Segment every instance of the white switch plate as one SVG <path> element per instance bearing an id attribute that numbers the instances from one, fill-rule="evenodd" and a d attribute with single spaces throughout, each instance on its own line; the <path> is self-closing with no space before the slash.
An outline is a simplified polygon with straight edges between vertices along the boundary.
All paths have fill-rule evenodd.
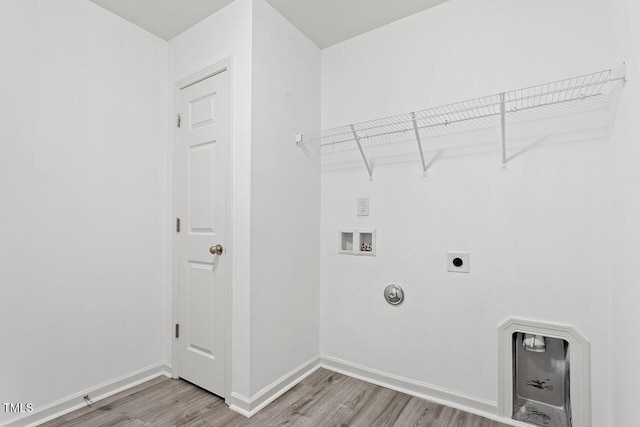
<path id="1" fill-rule="evenodd" d="M 369 199 L 370 198 L 367 197 L 363 198 L 358 198 L 357 201 L 357 216 L 369 216 Z"/>
<path id="2" fill-rule="evenodd" d="M 469 273 L 469 252 L 447 252 L 447 272 Z"/>

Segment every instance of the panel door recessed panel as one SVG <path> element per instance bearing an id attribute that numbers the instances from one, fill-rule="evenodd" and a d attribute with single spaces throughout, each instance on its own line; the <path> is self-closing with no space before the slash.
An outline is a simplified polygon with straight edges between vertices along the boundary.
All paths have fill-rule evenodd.
<path id="1" fill-rule="evenodd" d="M 189 322 L 188 320 L 189 329 L 188 338 L 189 342 L 188 349 L 213 358 L 214 350 L 214 338 L 209 327 L 215 320 L 214 306 L 212 303 L 214 293 L 213 272 L 213 264 L 197 262 L 189 262 L 190 273 L 189 290 Z"/>
<path id="2" fill-rule="evenodd" d="M 190 102 L 189 106 L 190 110 L 190 126 L 191 130 L 195 130 L 215 124 L 215 92 L 197 99 Z"/>
<path id="3" fill-rule="evenodd" d="M 190 232 L 215 234 L 215 178 L 216 146 L 215 142 L 208 142 L 194 146 L 189 148 L 190 178 L 189 192 L 190 206 Z"/>

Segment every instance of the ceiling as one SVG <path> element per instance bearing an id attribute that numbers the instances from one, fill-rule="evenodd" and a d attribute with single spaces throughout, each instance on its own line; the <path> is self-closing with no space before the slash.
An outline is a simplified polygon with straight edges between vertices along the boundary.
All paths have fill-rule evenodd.
<path id="1" fill-rule="evenodd" d="M 138 26 L 164 39 L 169 40 L 234 1 L 231 0 L 126 0 L 89 0 Z"/>
<path id="2" fill-rule="evenodd" d="M 447 0 L 265 0 L 270 4 L 310 39 L 322 49 L 402 18 L 442 3 Z M 89 0 L 164 39 L 169 40 L 232 2 L 232 0 Z"/>

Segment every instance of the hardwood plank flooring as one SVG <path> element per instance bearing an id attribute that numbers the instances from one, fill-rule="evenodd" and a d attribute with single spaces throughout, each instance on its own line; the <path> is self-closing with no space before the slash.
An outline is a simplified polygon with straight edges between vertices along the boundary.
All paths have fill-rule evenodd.
<path id="1" fill-rule="evenodd" d="M 161 377 L 138 386 L 44 424 L 43 427 L 105 427 L 110 426 L 171 427 L 260 427 L 277 426 L 322 427 L 509 427 L 504 424 L 368 383 L 324 369 L 319 369 L 250 419 L 244 417 L 230 410 L 222 399 L 184 381 Z"/>

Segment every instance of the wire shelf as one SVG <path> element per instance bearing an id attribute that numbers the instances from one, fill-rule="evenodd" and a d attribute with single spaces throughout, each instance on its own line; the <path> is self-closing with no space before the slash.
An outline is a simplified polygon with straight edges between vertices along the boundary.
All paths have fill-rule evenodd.
<path id="1" fill-rule="evenodd" d="M 371 177 L 372 169 L 363 148 L 363 140 L 410 132 L 416 139 L 425 174 L 427 167 L 422 149 L 421 132 L 428 130 L 447 127 L 451 124 L 486 120 L 492 118 L 499 118 L 502 130 L 503 156 L 503 167 L 506 167 L 506 116 L 512 113 L 548 106 L 558 106 L 572 103 L 584 105 L 595 105 L 598 98 L 608 94 L 606 89 L 608 84 L 625 79 L 626 70 L 623 66 L 616 70 L 611 69 L 529 87 L 430 108 L 422 110 L 338 127 L 305 134 L 297 135 L 296 143 L 315 143 L 327 148 L 342 145 L 356 145 Z"/>

